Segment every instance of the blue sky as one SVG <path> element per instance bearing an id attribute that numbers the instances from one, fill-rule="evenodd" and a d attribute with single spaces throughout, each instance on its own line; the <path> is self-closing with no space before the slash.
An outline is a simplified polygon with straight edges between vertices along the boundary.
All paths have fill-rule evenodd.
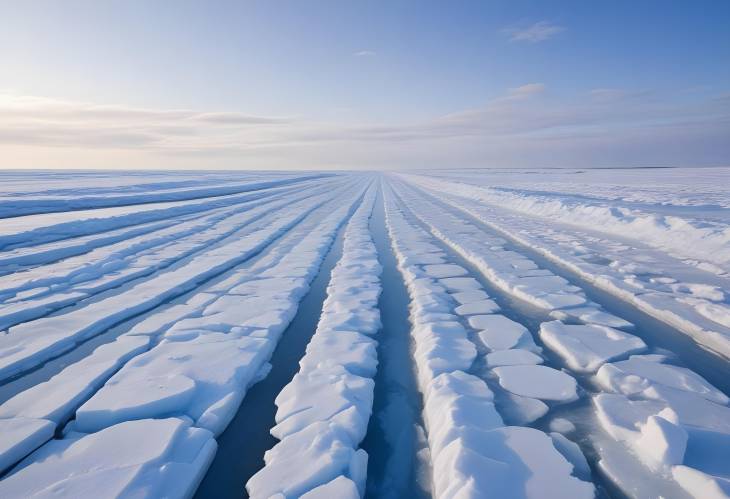
<path id="1" fill-rule="evenodd" d="M 730 164 L 730 2 L 619 1 L 615 2 L 425 1 L 35 1 L 6 3 L 0 40 L 0 167 L 238 168 L 394 168 L 492 166 L 680 166 Z"/>

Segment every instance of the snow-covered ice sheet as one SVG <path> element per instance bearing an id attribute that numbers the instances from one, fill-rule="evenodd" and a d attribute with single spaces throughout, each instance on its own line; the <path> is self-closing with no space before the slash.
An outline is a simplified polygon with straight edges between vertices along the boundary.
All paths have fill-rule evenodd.
<path id="1" fill-rule="evenodd" d="M 222 431 L 235 412 L 248 386 L 267 372 L 266 363 L 279 335 L 294 315 L 299 301 L 304 295 L 340 225 L 348 217 L 363 191 L 363 186 L 350 183 L 348 187 L 331 193 L 328 199 L 314 199 L 314 206 L 291 217 L 281 212 L 266 228 L 274 231 L 293 220 L 297 227 L 268 249 L 268 253 L 246 272 L 232 272 L 227 279 L 207 287 L 209 291 L 190 295 L 186 302 L 163 308 L 159 314 L 153 313 L 115 341 L 103 345 L 91 354 L 63 369 L 55 376 L 20 393 L 0 406 L 0 425 L 16 431 L 2 436 L 0 462 L 5 469 L 40 446 L 25 462 L 30 463 L 48 448 L 54 448 L 82 434 L 88 434 L 83 442 L 94 443 L 98 451 L 113 455 L 113 439 L 103 438 L 97 442 L 96 436 L 134 421 L 158 421 L 173 414 L 211 436 Z M 192 493 L 212 457 L 213 451 L 201 464 L 195 479 L 185 491 L 164 483 L 167 478 L 150 475 L 145 490 L 169 490 L 172 496 L 184 496 Z M 65 437 L 43 444 L 73 415 L 73 421 L 64 430 Z M 245 259 L 245 255 L 223 245 L 221 256 Z M 296 212 L 299 205 L 289 202 L 289 208 Z M 168 462 L 162 469 L 172 468 Z"/>
<path id="2" fill-rule="evenodd" d="M 342 256 L 333 268 L 319 322 L 293 377 L 276 398 L 275 422 L 269 430 L 276 440 L 256 474 L 227 493 L 257 497 L 362 498 L 369 460 L 375 467 L 396 458 L 419 461 L 417 483 L 435 497 L 593 497 L 597 489 L 637 497 L 730 497 L 730 401 L 726 383 L 701 361 L 715 368 L 730 356 L 730 268 L 728 262 L 729 169 L 615 171 L 535 171 L 457 170 L 397 174 L 289 172 L 0 173 L 0 497 L 190 497 L 215 455 L 216 439 L 235 416 L 250 387 L 269 374 L 273 350 L 297 311 L 341 227 Z M 368 431 L 384 432 L 383 424 L 369 424 L 377 386 L 381 250 L 393 253 L 398 273 L 386 277 L 403 280 L 407 293 L 402 318 L 410 321 L 411 354 L 398 359 L 415 373 L 417 392 L 406 394 L 424 406 L 414 449 L 371 449 Z M 370 232 L 370 216 L 382 213 L 391 248 L 375 247 Z M 241 462 L 261 460 L 240 443 Z M 649 315 L 666 323 L 651 332 Z"/>

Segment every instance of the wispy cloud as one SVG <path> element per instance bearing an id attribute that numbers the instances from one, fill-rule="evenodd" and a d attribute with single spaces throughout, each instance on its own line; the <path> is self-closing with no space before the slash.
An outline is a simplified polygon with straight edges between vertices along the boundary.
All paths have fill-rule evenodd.
<path id="1" fill-rule="evenodd" d="M 530 83 L 517 87 L 511 88 L 508 90 L 508 94 L 507 98 L 516 99 L 520 100 L 529 98 L 536 95 L 543 93 L 545 89 L 545 85 L 542 83 Z"/>
<path id="2" fill-rule="evenodd" d="M 374 51 L 368 50 L 364 50 L 356 52 L 353 55 L 356 57 L 373 57 L 377 55 L 378 54 Z"/>
<path id="3" fill-rule="evenodd" d="M 517 42 L 521 42 L 538 43 L 549 39 L 564 31 L 564 27 L 552 23 L 548 21 L 540 21 L 528 26 L 507 28 L 502 31 L 509 36 L 510 41 Z"/>
<path id="4" fill-rule="evenodd" d="M 543 83 L 528 83 L 508 90 L 481 106 L 411 123 L 362 123 L 320 122 L 297 117 L 253 116 L 236 112 L 202 112 L 180 109 L 146 109 L 56 100 L 0 93 L 0 167 L 22 166 L 16 158 L 23 157 L 36 166 L 40 157 L 57 165 L 79 166 L 86 157 L 89 165 L 131 155 L 148 165 L 205 167 L 208 159 L 222 167 L 354 167 L 367 165 L 384 167 L 473 165 L 530 166 L 540 165 L 587 166 L 634 163 L 673 164 L 684 161 L 696 164 L 712 160 L 730 162 L 730 146 L 726 140 L 730 122 L 730 101 L 705 95 L 679 101 L 656 94 L 642 97 L 642 92 L 607 88 L 581 92 L 563 100 L 546 92 Z"/>

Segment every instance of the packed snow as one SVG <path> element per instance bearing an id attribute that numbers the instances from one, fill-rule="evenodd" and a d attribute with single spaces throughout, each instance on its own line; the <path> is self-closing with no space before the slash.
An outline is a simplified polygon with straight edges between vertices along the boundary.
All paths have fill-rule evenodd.
<path id="1" fill-rule="evenodd" d="M 254 452 L 246 441 L 234 442 L 240 459 L 259 466 L 221 497 L 332 498 L 389 497 L 387 487 L 371 487 L 372 469 L 402 458 L 415 462 L 413 497 L 455 498 L 730 497 L 730 169 L 559 170 L 438 170 L 391 174 L 331 172 L 64 172 L 0 172 L 0 497 L 193 497 L 232 428 L 257 418 L 253 388 L 271 393 L 271 420 L 261 432 L 272 443 Z M 412 386 L 382 384 L 388 341 L 381 341 L 384 291 L 395 279 L 401 287 L 405 346 L 396 360 L 413 373 Z M 301 349 L 276 391 L 266 388 L 288 335 L 302 335 Z M 373 412 L 381 386 L 408 391 L 416 418 L 397 403 Z M 418 420 L 413 443 L 396 442 L 393 420 Z M 296 328 L 304 313 L 317 328 Z M 307 304 L 317 289 L 316 317 Z"/>

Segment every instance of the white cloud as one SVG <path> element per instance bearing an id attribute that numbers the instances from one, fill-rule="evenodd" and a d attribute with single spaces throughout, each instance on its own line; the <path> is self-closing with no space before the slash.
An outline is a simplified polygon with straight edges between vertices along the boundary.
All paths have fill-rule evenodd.
<path id="1" fill-rule="evenodd" d="M 664 164 L 724 162 L 730 164 L 730 143 L 726 140 L 730 114 L 730 100 L 699 97 L 674 100 L 635 92 L 604 89 L 576 94 L 565 101 L 544 92 L 545 84 L 530 83 L 510 89 L 481 106 L 411 123 L 373 123 L 318 122 L 295 117 L 253 116 L 237 112 L 201 112 L 177 109 L 145 109 L 44 99 L 38 97 L 0 94 L 0 168 L 32 166 L 99 167 L 99 161 L 121 167 L 318 168 L 440 166 L 609 166 L 619 164 Z"/>
<path id="2" fill-rule="evenodd" d="M 373 57 L 377 55 L 378 54 L 374 51 L 368 50 L 364 50 L 356 52 L 353 55 L 357 57 Z"/>
<path id="3" fill-rule="evenodd" d="M 541 83 L 530 83 L 521 86 L 509 89 L 509 93 L 508 97 L 515 99 L 525 99 L 544 92 L 545 88 L 545 85 Z"/>
<path id="4" fill-rule="evenodd" d="M 526 27 L 514 27 L 503 30 L 509 37 L 510 41 L 535 43 L 544 41 L 549 39 L 566 30 L 561 26 L 553 24 L 547 21 L 540 21 Z"/>

